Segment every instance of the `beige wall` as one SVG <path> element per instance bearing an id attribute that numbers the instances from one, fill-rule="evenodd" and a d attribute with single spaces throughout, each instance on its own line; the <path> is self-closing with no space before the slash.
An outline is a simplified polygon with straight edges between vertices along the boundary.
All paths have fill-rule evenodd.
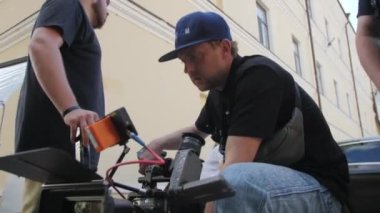
<path id="1" fill-rule="evenodd" d="M 0 63 L 6 62 L 12 60 L 23 57 L 27 56 L 27 48 L 29 41 L 29 39 L 24 39 L 11 47 L 2 52 L 0 52 Z"/>
<path id="2" fill-rule="evenodd" d="M 142 139 L 147 142 L 156 137 L 194 122 L 204 101 L 200 94 L 183 73 L 181 62 L 175 61 L 161 64 L 156 61 L 161 55 L 173 48 L 173 27 L 180 16 L 194 10 L 210 10 L 221 13 L 230 25 L 234 39 L 238 41 L 241 55 L 256 54 L 263 54 L 275 60 L 287 69 L 304 89 L 317 101 L 317 96 L 312 55 L 304 2 L 297 0 L 278 1 L 270 0 L 259 1 L 268 11 L 271 47 L 270 51 L 259 44 L 255 1 L 243 0 L 236 1 L 226 0 L 205 1 L 201 0 L 168 0 L 164 1 L 136 0 L 136 5 L 128 1 L 112 0 L 110 18 L 102 30 L 97 31 L 103 51 L 103 72 L 106 100 L 106 111 L 110 112 L 122 106 L 126 107 Z M 325 85 L 325 94 L 321 99 L 323 111 L 335 137 L 338 140 L 361 136 L 360 124 L 357 110 L 351 73 L 345 29 L 346 19 L 337 1 L 325 0 L 314 0 L 312 27 L 316 58 L 322 66 Z M 359 99 L 361 116 L 365 135 L 377 135 L 377 131 L 372 104 L 370 82 L 359 63 L 354 46 L 354 32 L 349 25 L 349 37 L 357 91 Z M 39 8 L 42 1 L 3 0 L 0 4 L 0 20 L 8 20 L 0 24 L 0 41 L 2 32 L 30 15 Z M 1 137 L 1 143 L 8 140 L 9 147 L 0 147 L 0 155 L 12 154 L 13 130 L 17 96 L 17 91 L 7 103 L 7 114 Z M 27 51 L 27 38 L 0 53 L 0 63 L 24 56 Z M 103 176 L 106 169 L 114 163 L 122 149 L 117 146 L 103 151 L 98 171 Z M 119 169 L 116 179 L 126 184 L 136 185 L 137 171 L 136 165 Z M 295 71 L 292 40 L 294 36 L 300 42 L 303 76 L 298 76 Z M 324 19 L 329 20 L 330 36 L 341 39 L 341 54 L 336 40 L 328 46 L 325 34 Z M 341 108 L 336 107 L 333 80 L 337 80 L 341 89 Z M 127 155 L 126 160 L 135 159 L 135 153 L 139 148 L 135 143 L 130 141 L 131 152 Z M 347 114 L 348 109 L 345 98 L 346 93 L 350 95 L 351 116 Z M 202 157 L 212 145 L 211 141 L 203 150 Z M 9 13 L 7 8 L 11 8 L 17 12 Z M 28 9 L 22 9 L 27 3 Z M 216 4 L 222 11 L 213 5 Z M 4 177 L 3 172 L 0 177 Z"/>
<path id="3" fill-rule="evenodd" d="M 0 1 L 0 13 L 2 18 L 0 24 L 0 32 L 3 32 L 2 33 L 11 28 L 18 23 L 22 21 L 26 18 L 39 10 L 43 1 L 44 0 L 27 0 L 29 1 L 21 0 L 4 0 Z"/>

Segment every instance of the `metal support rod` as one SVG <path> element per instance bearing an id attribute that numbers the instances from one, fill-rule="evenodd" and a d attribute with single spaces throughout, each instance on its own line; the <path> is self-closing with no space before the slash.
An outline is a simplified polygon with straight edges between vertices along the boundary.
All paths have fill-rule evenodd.
<path id="1" fill-rule="evenodd" d="M 354 71 L 352 61 L 351 49 L 349 39 L 347 27 L 348 23 L 349 23 L 348 16 L 346 16 L 347 20 L 346 24 L 345 25 L 345 31 L 347 43 L 348 48 L 348 52 L 350 68 L 353 85 L 355 98 L 356 106 L 358 113 L 359 124 L 361 132 L 361 136 L 364 137 L 364 131 L 361 116 L 360 110 L 358 97 L 357 93 L 356 80 L 354 73 Z"/>
<path id="2" fill-rule="evenodd" d="M 310 18 L 311 20 L 309 8 L 309 0 L 305 0 L 305 2 L 307 18 L 309 33 L 310 42 L 312 57 L 314 71 L 316 87 L 317 95 L 317 99 L 318 105 L 321 111 L 322 111 L 321 96 L 320 92 L 318 75 L 317 70 L 315 52 L 313 38 L 312 28 Z"/>
<path id="3" fill-rule="evenodd" d="M 130 148 L 128 147 L 124 144 L 123 146 L 124 148 L 116 163 L 117 164 L 121 162 L 124 158 L 127 153 L 129 152 Z M 118 167 L 114 167 L 111 171 L 109 177 L 111 180 L 116 171 Z"/>

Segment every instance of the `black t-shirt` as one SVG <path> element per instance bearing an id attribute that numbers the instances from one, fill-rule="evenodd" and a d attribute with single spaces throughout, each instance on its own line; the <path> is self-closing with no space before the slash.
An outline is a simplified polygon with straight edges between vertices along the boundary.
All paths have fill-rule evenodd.
<path id="1" fill-rule="evenodd" d="M 97 112 L 100 116 L 104 116 L 104 99 L 101 69 L 101 50 L 95 33 L 79 1 L 77 0 L 47 0 L 42 7 L 34 27 L 34 29 L 41 27 L 49 27 L 58 30 L 63 37 L 64 43 L 60 49 L 68 81 L 73 91 L 80 106 L 84 109 L 91 110 Z M 23 85 L 21 90 L 16 121 L 16 151 L 22 151 L 44 147 L 53 147 L 65 150 L 73 154 L 75 149 L 70 141 L 70 134 L 69 127 L 65 125 L 61 116 L 40 86 L 37 80 L 30 60 L 28 60 L 26 73 Z"/>
<path id="2" fill-rule="evenodd" d="M 375 14 L 375 10 L 374 7 L 371 6 L 371 0 L 359 0 L 358 8 L 358 12 L 357 17 L 364 15 L 373 15 Z"/>
<path id="3" fill-rule="evenodd" d="M 262 138 L 264 143 L 266 139 L 271 137 L 275 132 L 283 127 L 289 120 L 295 105 L 295 97 L 294 80 L 290 74 L 274 62 L 269 59 L 265 58 L 267 66 L 257 66 L 250 68 L 244 72 L 237 82 L 235 82 L 237 68 L 249 57 L 237 57 L 233 62 L 230 74 L 225 87 L 223 91 L 210 91 L 208 98 L 196 122 L 197 128 L 212 135 L 213 140 L 219 143 L 225 138 L 229 136 L 245 136 Z M 290 166 L 292 168 L 309 174 L 316 178 L 322 184 L 328 188 L 337 198 L 343 202 L 347 200 L 349 178 L 346 158 L 333 138 L 327 123 L 324 117 L 318 107 L 310 96 L 300 87 L 300 93 L 304 123 L 305 155 L 300 161 Z M 225 99 L 232 100 L 229 109 L 230 119 L 227 127 L 223 128 L 223 122 L 222 113 L 226 113 L 223 108 L 223 104 Z M 222 131 L 226 128 L 226 132 Z"/>

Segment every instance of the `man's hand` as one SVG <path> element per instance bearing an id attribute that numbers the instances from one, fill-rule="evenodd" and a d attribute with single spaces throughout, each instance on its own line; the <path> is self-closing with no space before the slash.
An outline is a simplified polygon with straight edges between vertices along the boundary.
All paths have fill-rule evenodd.
<path id="1" fill-rule="evenodd" d="M 99 118 L 98 114 L 92 111 L 81 109 L 77 109 L 70 112 L 63 117 L 64 121 L 66 125 L 70 126 L 70 137 L 72 142 L 74 143 L 76 137 L 77 129 L 80 128 L 81 136 L 81 140 L 83 144 L 86 148 L 89 144 L 89 138 L 85 129 L 88 125 L 92 124 L 99 119 Z"/>
<path id="2" fill-rule="evenodd" d="M 148 150 L 143 148 L 143 149 L 138 152 L 138 159 L 141 160 L 156 160 L 156 159 Z M 163 149 L 160 143 L 152 141 L 153 142 L 149 143 L 148 147 L 158 154 L 159 155 L 163 150 Z M 141 174 L 145 174 L 145 170 L 148 165 L 146 164 L 140 164 L 139 167 L 139 173 Z"/>
<path id="3" fill-rule="evenodd" d="M 149 143 L 148 147 L 155 151 L 159 156 L 163 150 L 178 150 L 182 142 L 182 137 L 183 133 L 192 133 L 197 134 L 204 138 L 209 134 L 207 134 L 197 129 L 194 124 L 187 127 L 183 128 L 171 133 L 158 138 Z M 155 160 L 154 156 L 153 156 L 149 153 L 150 152 L 146 150 L 142 152 L 141 152 L 138 157 L 141 160 Z M 140 164 L 139 172 L 144 175 L 147 165 L 144 165 Z"/>

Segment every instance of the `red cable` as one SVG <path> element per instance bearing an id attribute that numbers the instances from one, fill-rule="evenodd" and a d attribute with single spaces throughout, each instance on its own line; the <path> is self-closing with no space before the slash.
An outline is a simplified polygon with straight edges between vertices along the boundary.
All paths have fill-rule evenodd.
<path id="1" fill-rule="evenodd" d="M 140 160 L 123 162 L 116 164 L 107 169 L 106 174 L 106 179 L 109 183 L 110 186 L 115 189 L 116 192 L 124 199 L 125 199 L 125 196 L 114 186 L 113 181 L 109 176 L 109 174 L 111 171 L 111 170 L 120 166 L 132 164 L 146 164 L 150 165 L 154 164 L 161 165 L 165 164 L 165 160 L 155 152 L 151 149 L 149 147 L 145 146 L 145 148 L 158 160 Z"/>

